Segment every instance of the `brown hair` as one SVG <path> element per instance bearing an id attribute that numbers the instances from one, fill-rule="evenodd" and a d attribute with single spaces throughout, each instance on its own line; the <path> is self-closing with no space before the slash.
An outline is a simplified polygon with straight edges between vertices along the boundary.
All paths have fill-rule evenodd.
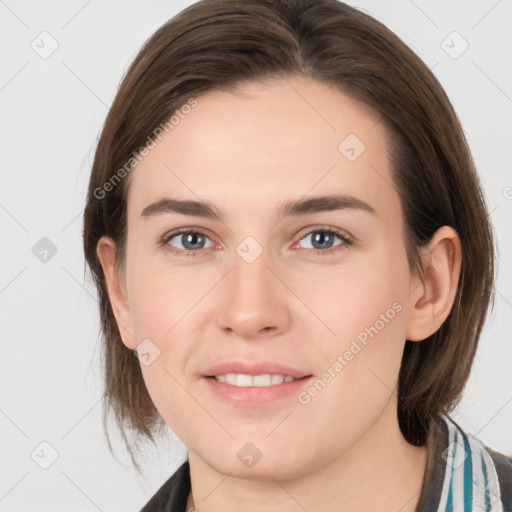
<path id="1" fill-rule="evenodd" d="M 394 184 L 400 195 L 406 231 L 404 235 L 411 270 L 422 272 L 418 251 L 443 224 L 453 227 L 461 238 L 463 262 L 453 309 L 439 330 L 423 342 L 406 342 L 399 376 L 398 413 L 400 429 L 409 443 L 428 446 L 427 479 L 437 462 L 432 460 L 441 412 L 448 413 L 457 404 L 468 378 L 491 297 L 494 275 L 493 237 L 484 200 L 472 158 L 456 114 L 441 85 L 429 69 L 395 34 L 370 16 L 336 0 L 204 0 L 191 5 L 165 24 L 147 41 L 126 73 L 107 117 L 95 154 L 84 217 L 84 252 L 98 290 L 104 343 L 103 352 L 105 387 L 104 425 L 111 408 L 126 442 L 125 426 L 131 427 L 140 438 L 154 440 L 153 433 L 164 424 L 147 391 L 136 356 L 124 346 L 109 302 L 104 277 L 95 249 L 100 236 L 109 235 L 116 243 L 116 261 L 122 269 L 126 235 L 126 201 L 129 179 L 120 180 L 106 195 L 103 187 L 134 153 L 155 136 L 154 129 L 168 120 L 174 111 L 193 97 L 210 89 L 232 90 L 241 82 L 302 75 L 334 87 L 376 111 L 387 129 Z M 130 445 L 126 443 L 134 464 L 139 469 Z"/>

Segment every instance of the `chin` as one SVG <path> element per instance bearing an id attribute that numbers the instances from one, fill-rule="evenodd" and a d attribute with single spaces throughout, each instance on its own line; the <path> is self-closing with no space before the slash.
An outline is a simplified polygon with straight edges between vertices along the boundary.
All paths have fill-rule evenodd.
<path id="1" fill-rule="evenodd" d="M 295 479 L 305 475 L 313 468 L 322 465 L 322 461 L 313 455 L 309 461 L 299 446 L 288 447 L 262 442 L 258 444 L 247 441 L 241 443 L 235 442 L 226 450 L 219 450 L 214 453 L 206 453 L 198 456 L 217 472 L 231 477 L 257 481 L 269 481 L 276 480 L 283 481 Z"/>

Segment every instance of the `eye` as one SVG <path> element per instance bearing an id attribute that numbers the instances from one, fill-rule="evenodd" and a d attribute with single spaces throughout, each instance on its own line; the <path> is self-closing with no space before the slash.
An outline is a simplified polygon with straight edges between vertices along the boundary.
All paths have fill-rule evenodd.
<path id="1" fill-rule="evenodd" d="M 347 234 L 332 228 L 327 228 L 323 229 L 321 228 L 310 232 L 305 236 L 300 239 L 300 242 L 309 241 L 308 245 L 303 248 L 307 249 L 314 254 L 328 254 L 351 245 L 351 242 Z"/>
<path id="2" fill-rule="evenodd" d="M 175 254 L 187 256 L 196 256 L 200 250 L 214 247 L 215 245 L 205 234 L 192 228 L 186 228 L 164 235 L 160 243 L 166 249 Z M 325 255 L 345 248 L 351 245 L 352 241 L 347 233 L 333 228 L 317 228 L 304 236 L 300 239 L 299 244 L 304 241 L 308 242 L 303 248 L 313 255 Z"/>
<path id="3" fill-rule="evenodd" d="M 186 255 L 195 256 L 195 252 L 201 249 L 210 248 L 215 244 L 203 233 L 189 229 L 183 230 L 166 235 L 162 241 L 162 245 L 165 245 L 171 252 Z"/>

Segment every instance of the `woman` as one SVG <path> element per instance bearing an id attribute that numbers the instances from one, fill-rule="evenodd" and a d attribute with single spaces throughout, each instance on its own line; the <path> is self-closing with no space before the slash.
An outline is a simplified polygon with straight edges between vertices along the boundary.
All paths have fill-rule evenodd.
<path id="1" fill-rule="evenodd" d="M 146 43 L 125 76 L 107 118 L 95 155 L 84 219 L 84 251 L 98 288 L 105 345 L 105 397 L 120 424 L 149 439 L 167 424 L 186 445 L 189 458 L 146 505 L 143 511 L 292 510 L 355 511 L 510 510 L 512 506 L 512 460 L 465 433 L 449 416 L 468 378 L 493 289 L 493 239 L 485 202 L 463 132 L 447 96 L 427 66 L 390 31 L 374 19 L 336 0 L 264 1 L 210 0 L 193 4 L 158 30 Z"/>

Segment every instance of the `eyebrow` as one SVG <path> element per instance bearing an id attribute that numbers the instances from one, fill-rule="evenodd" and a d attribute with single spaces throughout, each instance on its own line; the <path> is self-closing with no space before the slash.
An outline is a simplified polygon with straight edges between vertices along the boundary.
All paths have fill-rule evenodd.
<path id="1" fill-rule="evenodd" d="M 323 195 L 304 199 L 290 200 L 283 204 L 278 212 L 278 217 L 295 216 L 299 216 L 337 210 L 359 210 L 377 215 L 376 211 L 367 203 L 359 199 L 352 196 L 338 195 Z M 163 198 L 145 207 L 141 215 L 144 219 L 163 214 L 174 213 L 185 215 L 204 217 L 223 221 L 226 217 L 224 213 L 211 203 L 207 201 L 184 200 L 180 200 L 172 198 Z"/>

